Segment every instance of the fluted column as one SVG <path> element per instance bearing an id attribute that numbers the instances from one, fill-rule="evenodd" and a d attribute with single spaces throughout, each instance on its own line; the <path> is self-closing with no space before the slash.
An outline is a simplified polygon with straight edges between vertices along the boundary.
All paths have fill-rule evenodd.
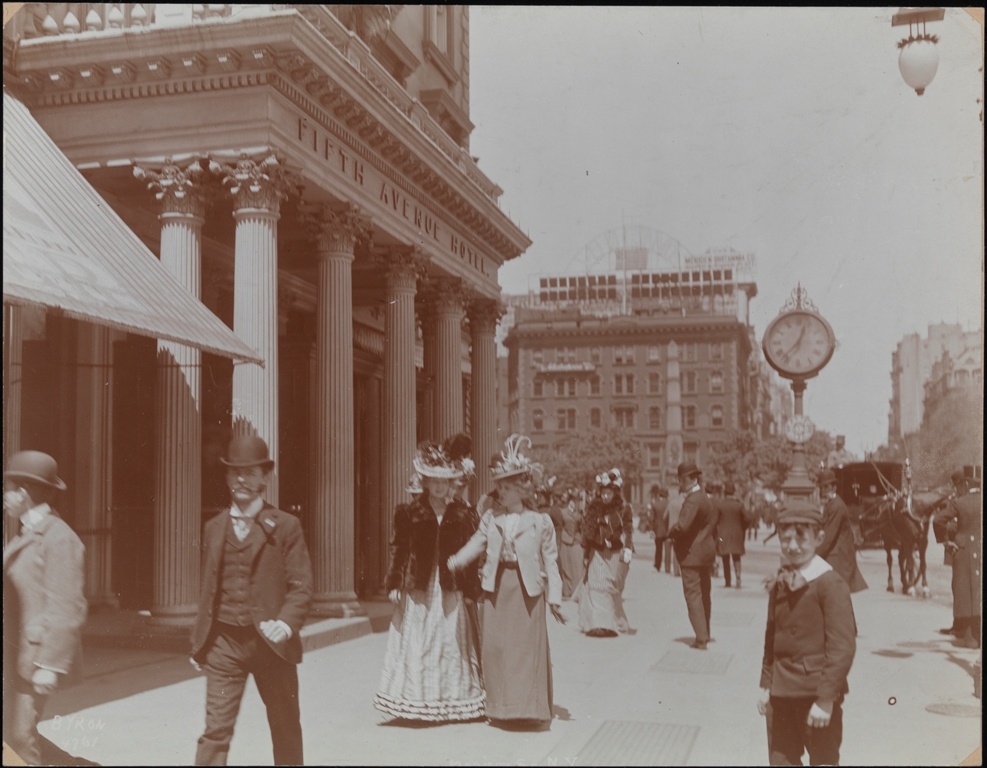
<path id="1" fill-rule="evenodd" d="M 416 444 L 416 390 L 414 357 L 416 341 L 414 303 L 418 279 L 424 271 L 425 258 L 416 246 L 392 250 L 384 261 L 386 273 L 383 404 L 383 471 L 384 491 L 382 501 L 381 560 L 386 570 L 391 523 L 395 507 L 406 500 L 405 488 L 411 471 Z"/>
<path id="2" fill-rule="evenodd" d="M 3 395 L 4 411 L 4 462 L 20 449 L 21 433 L 23 358 L 23 320 L 21 307 L 10 304 L 4 304 L 4 391 Z"/>
<path id="3" fill-rule="evenodd" d="M 461 280 L 449 278 L 431 280 L 428 289 L 431 321 L 433 325 L 433 333 L 425 338 L 434 342 L 434 348 L 429 360 L 434 366 L 433 407 L 433 423 L 432 428 L 434 439 L 442 440 L 463 431 L 462 352 L 462 327 L 464 316 L 464 302 L 468 297 Z"/>
<path id="4" fill-rule="evenodd" d="M 189 622 L 196 613 L 199 586 L 201 495 L 201 455 L 202 433 L 201 395 L 201 353 L 198 349 L 168 341 L 159 340 L 157 345 L 156 428 L 155 432 L 154 571 L 152 615 L 163 622 Z M 201 233 L 204 220 L 204 200 L 201 181 L 203 174 L 198 160 L 183 169 L 169 160 L 159 172 L 135 167 L 135 177 L 146 179 L 160 206 L 160 263 L 195 298 L 201 298 Z"/>
<path id="5" fill-rule="evenodd" d="M 234 333 L 263 359 L 264 365 L 238 363 L 234 365 L 232 389 L 233 431 L 235 435 L 257 435 L 267 442 L 271 458 L 277 463 L 279 455 L 278 426 L 278 342 L 277 223 L 280 217 L 280 206 L 287 189 L 284 171 L 273 155 L 258 163 L 244 156 L 235 167 L 224 167 L 224 183 L 229 189 L 234 201 L 235 237 L 234 300 Z M 278 503 L 278 468 L 276 463 L 264 498 L 276 507 Z"/>
<path id="6" fill-rule="evenodd" d="M 356 241 L 368 235 L 368 223 L 355 206 L 327 207 L 321 207 L 317 214 L 318 295 L 317 300 L 315 430 L 313 534 L 309 543 L 313 563 L 315 592 L 312 613 L 322 616 L 345 617 L 363 614 L 355 590 L 355 493 L 352 297 L 352 266 Z"/>
<path id="7" fill-rule="evenodd" d="M 75 503 L 75 529 L 86 548 L 85 569 L 85 591 L 91 605 L 105 604 L 116 605 L 116 596 L 111 584 L 112 514 L 110 502 L 112 483 L 112 391 L 111 387 L 112 349 L 109 328 L 89 323 L 78 323 L 77 361 L 75 389 L 75 439 L 76 471 L 73 492 Z"/>
<path id="8" fill-rule="evenodd" d="M 497 430 L 497 369 L 495 336 L 496 324 L 504 309 L 497 300 L 479 299 L 471 302 L 468 307 L 472 351 L 471 356 L 471 416 L 473 459 L 477 469 L 475 498 L 479 498 L 493 488 L 488 469 L 491 457 L 498 451 Z"/>

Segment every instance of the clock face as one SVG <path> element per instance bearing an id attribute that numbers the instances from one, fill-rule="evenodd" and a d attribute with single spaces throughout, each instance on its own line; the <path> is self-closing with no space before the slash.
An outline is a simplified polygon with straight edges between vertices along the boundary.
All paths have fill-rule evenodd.
<path id="1" fill-rule="evenodd" d="M 797 443 L 805 443 L 813 436 L 815 427 L 813 423 L 807 416 L 801 415 L 797 415 L 789 419 L 785 426 L 786 437 L 791 441 Z"/>
<path id="2" fill-rule="evenodd" d="M 762 346 L 766 359 L 779 373 L 789 378 L 806 378 L 816 375 L 829 361 L 835 348 L 835 337 L 828 323 L 818 314 L 802 310 L 795 310 L 781 314 L 770 323 L 764 335 Z"/>

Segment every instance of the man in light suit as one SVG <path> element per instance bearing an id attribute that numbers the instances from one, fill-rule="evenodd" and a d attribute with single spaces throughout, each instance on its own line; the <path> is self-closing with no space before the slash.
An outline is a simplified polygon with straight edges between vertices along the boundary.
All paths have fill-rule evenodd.
<path id="1" fill-rule="evenodd" d="M 706 651 L 710 636 L 711 598 L 711 582 L 716 553 L 714 532 L 717 524 L 717 514 L 712 502 L 699 485 L 700 471 L 694 462 L 689 461 L 678 465 L 678 476 L 680 487 L 685 499 L 677 521 L 670 527 L 669 532 L 681 570 L 683 590 L 687 606 L 689 618 L 695 632 L 695 639 L 690 647 Z"/>
<path id="2" fill-rule="evenodd" d="M 44 739 L 36 730 L 48 696 L 80 675 L 81 631 L 88 611 L 84 593 L 84 545 L 52 507 L 59 492 L 67 490 L 52 456 L 36 451 L 21 451 L 12 457 L 4 474 L 4 509 L 8 524 L 18 526 L 19 533 L 3 551 L 4 587 L 4 670 L 3 741 L 27 764 L 63 764 L 67 756 L 74 765 L 80 763 Z"/>
<path id="3" fill-rule="evenodd" d="M 198 741 L 196 765 L 225 765 L 233 732 L 248 675 L 253 674 L 260 695 L 265 704 L 272 735 L 275 765 L 299 765 L 304 762 L 300 721 L 297 668 L 302 656 L 301 630 L 310 606 L 313 588 L 312 568 L 298 519 L 264 502 L 263 494 L 275 463 L 269 458 L 267 444 L 257 436 L 235 437 L 223 462 L 227 468 L 227 482 L 232 498 L 232 506 L 206 523 L 204 534 L 204 558 L 199 610 L 192 637 L 192 664 L 197 670 L 204 668 L 207 676 L 206 729 Z"/>

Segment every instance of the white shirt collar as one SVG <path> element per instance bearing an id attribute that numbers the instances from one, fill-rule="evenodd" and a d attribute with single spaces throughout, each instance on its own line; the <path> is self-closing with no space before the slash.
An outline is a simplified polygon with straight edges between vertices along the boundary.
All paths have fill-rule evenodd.
<path id="1" fill-rule="evenodd" d="M 231 504 L 230 511 L 231 516 L 236 517 L 245 516 L 254 519 L 264 506 L 264 498 L 260 497 L 251 502 L 246 509 L 242 510 L 234 503 Z"/>
<path id="2" fill-rule="evenodd" d="M 833 570 L 831 565 L 825 560 L 818 555 L 814 555 L 812 559 L 806 565 L 799 569 L 806 582 L 811 582 L 818 578 L 827 572 Z"/>
<path id="3" fill-rule="evenodd" d="M 50 504 L 44 503 L 31 508 L 23 513 L 20 518 L 23 527 L 34 531 L 51 511 Z"/>

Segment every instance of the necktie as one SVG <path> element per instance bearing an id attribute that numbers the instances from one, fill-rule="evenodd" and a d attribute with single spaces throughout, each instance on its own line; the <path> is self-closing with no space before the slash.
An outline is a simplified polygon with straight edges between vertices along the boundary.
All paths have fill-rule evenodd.
<path id="1" fill-rule="evenodd" d="M 800 571 L 796 568 L 790 566 L 786 566 L 779 569 L 775 578 L 775 583 L 779 585 L 785 591 L 792 593 L 796 592 L 805 587 L 808 583 Z"/>

